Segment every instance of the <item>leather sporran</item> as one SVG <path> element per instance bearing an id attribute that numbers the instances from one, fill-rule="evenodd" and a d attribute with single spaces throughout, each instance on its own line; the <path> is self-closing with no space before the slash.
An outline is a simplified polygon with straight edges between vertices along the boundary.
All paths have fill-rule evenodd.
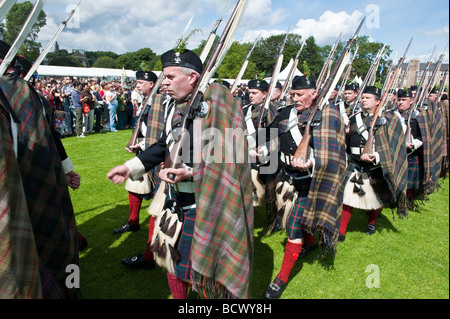
<path id="1" fill-rule="evenodd" d="M 286 229 L 288 219 L 294 207 L 296 201 L 298 197 L 298 193 L 295 188 L 293 179 L 290 175 L 285 175 L 280 182 L 277 183 L 276 190 L 276 205 L 278 212 L 278 217 L 280 224 L 278 229 Z"/>
<path id="2" fill-rule="evenodd" d="M 165 202 L 163 209 L 157 214 L 152 214 L 156 219 L 150 248 L 154 255 L 154 259 L 158 265 L 166 269 L 170 273 L 174 274 L 174 264 L 181 259 L 181 254 L 176 248 L 181 231 L 184 217 L 182 209 L 173 199 L 170 199 Z"/>

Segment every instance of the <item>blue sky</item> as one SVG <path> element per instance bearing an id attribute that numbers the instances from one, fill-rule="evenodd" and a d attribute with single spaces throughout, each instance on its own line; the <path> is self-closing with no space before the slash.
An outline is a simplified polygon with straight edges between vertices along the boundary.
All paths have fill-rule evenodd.
<path id="1" fill-rule="evenodd" d="M 447 1 L 387 0 L 377 1 L 363 0 L 355 1 L 249 0 L 244 18 L 236 35 L 236 41 L 251 42 L 260 34 L 264 37 L 274 34 L 285 33 L 290 25 L 292 32 L 305 36 L 313 35 L 319 45 L 332 44 L 342 32 L 342 39 L 348 39 L 354 32 L 363 16 L 367 16 L 366 23 L 359 34 L 368 36 L 373 41 L 385 43 L 391 46 L 398 59 L 403 53 L 411 37 L 414 37 L 407 59 L 418 58 L 422 61 L 427 61 L 435 45 L 437 45 L 434 61 L 442 53 L 448 41 L 449 33 L 449 5 Z M 220 34 L 230 12 L 238 0 L 124 0 L 118 1 L 96 0 L 82 0 L 74 19 L 61 35 L 58 41 L 61 48 L 69 50 L 75 49 L 112 51 L 120 54 L 148 47 L 160 54 L 173 47 L 191 17 L 194 16 L 190 29 L 201 29 L 202 33 L 198 32 L 189 41 L 188 47 L 196 47 L 202 39 L 206 39 L 216 20 L 223 16 L 224 20 L 218 30 Z M 70 11 L 80 0 L 47 0 L 44 9 L 47 14 L 47 26 L 42 29 L 38 39 L 45 45 L 51 37 L 60 23 L 67 17 Z M 448 62 L 448 48 L 444 60 Z"/>

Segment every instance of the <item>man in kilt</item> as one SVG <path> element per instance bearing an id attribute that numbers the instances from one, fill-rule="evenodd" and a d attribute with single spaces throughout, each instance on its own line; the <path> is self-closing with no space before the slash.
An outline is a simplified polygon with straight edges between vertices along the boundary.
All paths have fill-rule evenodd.
<path id="1" fill-rule="evenodd" d="M 78 265 L 78 246 L 76 222 L 68 188 L 67 177 L 50 126 L 49 113 L 44 111 L 44 106 L 38 93 L 25 81 L 14 73 L 14 61 L 7 69 L 6 74 L 0 78 L 0 88 L 4 95 L 6 102 L 11 106 L 19 121 L 13 138 L 17 146 L 16 155 L 34 237 L 39 260 L 39 271 L 42 288 L 42 297 L 47 298 L 64 298 L 76 296 L 76 290 L 66 287 L 67 265 Z M 3 42 L 0 46 L 2 58 L 8 51 L 7 47 Z"/>
<path id="2" fill-rule="evenodd" d="M 168 270 L 167 274 L 170 289 L 174 299 L 187 298 L 188 287 L 191 282 L 193 289 L 206 298 L 248 298 L 253 256 L 253 211 L 251 195 L 251 180 L 246 141 L 241 135 L 235 139 L 239 152 L 232 152 L 233 160 L 226 160 L 225 156 L 230 154 L 225 147 L 225 142 L 219 145 L 225 151 L 211 153 L 203 146 L 205 135 L 225 131 L 229 129 L 244 132 L 244 122 L 241 107 L 226 87 L 218 83 L 212 83 L 204 94 L 201 114 L 188 126 L 189 138 L 189 146 L 183 150 L 183 161 L 175 168 L 162 168 L 159 175 L 162 181 L 169 185 L 170 203 L 178 213 L 178 218 L 182 224 L 180 234 L 174 246 L 167 247 L 155 241 L 152 245 L 163 249 L 157 255 L 170 254 L 174 271 Z M 173 146 L 190 96 L 195 87 L 203 68 L 202 63 L 198 56 L 190 50 L 169 50 L 161 56 L 164 78 L 162 85 L 171 99 L 167 107 L 165 120 L 166 126 L 159 140 L 139 155 L 126 163 L 112 169 L 107 175 L 113 183 L 122 183 L 129 177 L 135 180 L 165 160 Z M 155 231 L 162 231 L 163 225 L 155 224 Z M 169 178 L 167 174 L 174 174 L 174 179 Z M 223 156 L 218 159 L 214 156 Z"/>
<path id="3" fill-rule="evenodd" d="M 305 76 L 296 76 L 292 83 L 292 96 L 294 104 L 283 108 L 269 127 L 278 129 L 278 137 L 280 148 L 280 161 L 284 175 L 283 180 L 287 183 L 294 186 L 295 195 L 285 193 L 287 200 L 295 198 L 295 203 L 289 211 L 284 212 L 286 221 L 287 241 L 281 270 L 265 292 L 265 298 L 276 299 L 280 297 L 288 282 L 291 271 L 299 257 L 307 249 L 315 246 L 315 233 L 319 233 L 320 243 L 332 252 L 336 250 L 340 215 L 342 203 L 346 161 L 345 148 L 345 126 L 340 115 L 334 106 L 327 105 L 316 113 L 312 127 L 312 140 L 309 152 L 309 157 L 306 162 L 293 157 L 302 139 L 305 129 L 305 123 L 311 107 L 317 95 L 315 79 L 309 79 Z M 270 149 L 275 148 L 269 145 Z"/>
<path id="4" fill-rule="evenodd" d="M 423 110 L 417 109 L 412 110 L 414 99 L 410 89 L 400 89 L 397 94 L 398 98 L 397 109 L 395 112 L 400 118 L 405 134 L 407 131 L 407 122 L 410 118 L 409 128 L 410 127 L 409 133 L 411 134 L 410 141 L 407 140 L 406 145 L 408 156 L 408 185 L 407 190 L 408 206 L 413 207 L 415 206 L 414 202 L 424 200 L 424 158 L 423 137 L 427 138 L 429 134 L 425 129 L 424 122 Z M 413 115 L 409 113 L 413 111 Z"/>
<path id="5" fill-rule="evenodd" d="M 373 86 L 369 86 L 364 89 L 361 101 L 361 112 L 351 118 L 350 123 L 350 130 L 347 145 L 347 151 L 349 159 L 348 171 L 350 175 L 345 187 L 344 196 L 344 202 L 340 227 L 340 241 L 344 241 L 348 224 L 354 208 L 368 211 L 368 223 L 365 232 L 370 235 L 376 233 L 376 220 L 384 206 L 397 207 L 397 213 L 403 217 L 406 213 L 407 161 L 405 138 L 400 120 L 394 112 L 384 112 L 378 117 L 373 129 L 374 140 L 373 145 L 373 152 L 364 155 L 362 151 L 369 137 L 369 130 L 375 111 L 381 102 L 381 90 Z"/>
<path id="6" fill-rule="evenodd" d="M 138 71 L 136 74 L 137 80 L 137 88 L 144 97 L 143 103 L 147 103 L 147 105 L 142 107 L 141 113 L 138 115 L 145 117 L 141 121 L 136 123 L 137 126 L 140 122 L 140 127 L 134 128 L 140 130 L 138 141 L 136 145 L 130 147 L 129 151 L 135 152 L 139 154 L 150 146 L 157 142 L 164 128 L 164 112 L 166 99 L 164 94 L 155 94 L 152 100 L 148 100 L 154 85 L 157 80 L 157 76 L 153 72 L 145 71 Z M 128 177 L 125 188 L 129 191 L 130 213 L 130 219 L 132 211 L 138 222 L 139 218 L 139 213 L 142 203 L 143 198 L 156 190 L 159 185 L 159 179 L 157 176 L 157 168 L 155 168 L 147 174 L 144 174 L 141 179 L 134 181 Z M 121 263 L 128 268 L 153 269 L 155 265 L 153 253 L 150 248 L 154 228 L 155 218 L 151 215 L 149 223 L 149 234 L 147 243 L 143 253 L 138 254 L 130 258 L 126 258 L 122 259 Z M 134 194 L 133 190 L 142 194 Z M 146 182 L 143 189 L 142 182 Z"/>
<path id="7" fill-rule="evenodd" d="M 154 186 L 148 174 L 144 174 L 140 180 L 134 181 L 128 179 L 124 187 L 128 192 L 129 206 L 130 214 L 127 222 L 120 228 L 114 229 L 113 234 L 119 234 L 131 231 L 136 231 L 140 229 L 139 218 L 139 214 L 143 199 L 150 199 L 150 195 Z M 152 139 L 149 145 L 156 142 L 163 128 L 163 111 L 160 107 L 155 110 L 156 106 L 152 108 L 150 104 L 149 107 L 143 107 L 142 112 L 140 116 L 142 120 L 136 124 L 140 126 L 133 129 L 138 130 L 138 134 L 136 138 L 135 144 L 124 148 L 128 152 L 138 154 L 147 148 L 145 139 L 148 129 L 152 129 L 156 131 L 152 134 Z M 156 73 L 149 71 L 136 71 L 136 89 L 145 97 L 149 96 L 157 78 Z M 151 110 L 151 114 L 155 116 L 154 127 L 147 128 L 147 121 Z M 152 101 L 145 100 L 148 104 Z"/>
<path id="8" fill-rule="evenodd" d="M 263 109 L 264 102 L 268 93 L 269 84 L 265 80 L 253 79 L 248 82 L 248 86 L 250 103 L 243 107 L 243 111 L 247 132 L 250 152 L 252 152 L 261 141 L 266 142 L 268 132 L 264 129 L 273 121 L 276 103 L 272 102 L 269 111 Z M 253 185 L 253 207 L 265 206 L 267 223 L 269 226 L 268 233 L 274 230 L 276 214 L 275 189 L 278 170 L 269 174 L 264 173 L 264 166 L 268 166 L 259 162 L 258 158 L 251 164 L 252 170 L 251 170 Z M 262 121 L 261 125 L 259 122 L 260 118 Z M 262 136 L 266 133 L 266 137 Z M 263 113 L 261 118 L 261 111 Z"/>

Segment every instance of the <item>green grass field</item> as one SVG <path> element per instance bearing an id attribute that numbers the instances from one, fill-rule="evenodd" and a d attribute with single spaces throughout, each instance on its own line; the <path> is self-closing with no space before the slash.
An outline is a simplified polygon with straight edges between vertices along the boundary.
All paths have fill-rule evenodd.
<path id="1" fill-rule="evenodd" d="M 388 209 L 384 209 L 378 221 L 376 234 L 369 236 L 364 233 L 368 216 L 363 212 L 355 211 L 349 225 L 345 242 L 339 244 L 336 258 L 319 259 L 317 250 L 297 262 L 282 298 L 287 299 L 449 299 L 449 183 L 447 179 L 441 182 L 442 189 L 432 194 L 429 201 L 417 211 L 411 211 L 408 219 L 399 219 Z M 150 201 L 144 201 L 140 214 L 141 231 L 114 236 L 112 231 L 125 223 L 129 216 L 127 192 L 122 185 L 115 185 L 107 179 L 106 174 L 111 168 L 134 156 L 124 151 L 132 130 L 126 130 L 115 133 L 106 133 L 90 135 L 85 138 L 68 137 L 62 140 L 76 170 L 81 176 L 81 186 L 77 191 L 70 190 L 79 230 L 88 240 L 88 249 L 80 254 L 81 292 L 85 299 L 171 299 L 165 272 L 159 267 L 152 270 L 130 270 L 121 265 L 121 260 L 143 252 L 147 241 L 149 216 L 147 211 Z M 263 293 L 280 269 L 286 240 L 286 233 L 280 231 L 264 238 L 265 212 L 258 207 L 255 211 L 255 239 L 253 277 L 251 290 L 252 298 L 263 299 Z M 190 297 L 197 298 L 197 293 L 191 292 Z"/>

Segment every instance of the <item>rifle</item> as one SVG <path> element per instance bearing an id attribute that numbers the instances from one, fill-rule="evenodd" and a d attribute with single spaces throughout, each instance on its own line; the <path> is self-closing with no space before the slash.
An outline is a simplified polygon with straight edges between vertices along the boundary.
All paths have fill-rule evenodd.
<path id="1" fill-rule="evenodd" d="M 216 32 L 222 20 L 222 18 L 221 18 L 217 20 L 212 30 L 200 55 L 200 59 L 203 63 L 205 61 L 210 51 L 214 41 L 216 37 Z"/>
<path id="2" fill-rule="evenodd" d="M 131 146 L 134 146 L 136 144 L 139 133 L 139 129 L 144 119 L 144 115 L 147 109 L 151 103 L 149 103 L 157 93 L 160 86 L 163 80 L 163 72 L 161 72 L 156 81 L 149 95 L 143 99 L 141 105 L 143 105 L 143 108 L 137 120 L 132 134 L 129 141 L 125 148 L 132 152 Z M 184 34 L 186 33 L 194 17 L 192 16 L 179 39 L 177 41 L 176 48 L 180 44 L 183 39 Z"/>
<path id="3" fill-rule="evenodd" d="M 436 63 L 435 67 L 426 87 L 425 88 L 421 95 L 421 98 L 418 103 L 419 103 L 419 107 L 422 107 L 426 98 L 428 97 L 428 94 L 431 88 L 434 84 L 434 80 L 438 71 L 440 71 L 440 69 L 444 56 L 445 58 L 445 53 L 448 46 L 448 42 L 443 52 Z"/>
<path id="4" fill-rule="evenodd" d="M 351 70 L 352 68 L 352 64 L 355 58 L 359 48 L 359 46 L 357 46 L 354 53 L 353 54 L 352 58 L 347 65 L 347 68 L 343 78 L 341 86 L 339 88 L 337 95 L 336 95 L 334 103 L 337 103 L 337 101 L 340 95 L 341 95 L 345 88 L 345 86 L 350 75 Z"/>
<path id="5" fill-rule="evenodd" d="M 406 125 L 407 127 L 405 132 L 406 142 L 407 143 L 411 143 L 412 139 L 411 132 L 410 121 L 412 117 L 413 112 L 414 113 L 418 106 L 421 99 L 421 97 L 426 76 L 431 65 L 434 54 L 436 48 L 436 44 L 429 59 L 427 63 L 426 67 L 421 76 L 420 80 L 414 100 L 411 108 L 408 115 L 408 119 L 406 121 Z"/>
<path id="6" fill-rule="evenodd" d="M 258 122 L 258 128 L 263 128 L 264 114 L 269 111 L 270 104 L 271 100 L 271 96 L 272 96 L 276 86 L 278 78 L 281 68 L 284 56 L 283 52 L 284 52 L 285 47 L 289 33 L 289 32 L 290 26 L 284 40 L 280 48 L 279 54 L 274 69 L 266 96 L 263 103 L 263 107 L 260 112 Z"/>
<path id="7" fill-rule="evenodd" d="M 375 58 L 372 62 L 371 66 L 368 71 L 364 80 L 359 89 L 357 98 L 355 99 L 353 108 L 352 113 L 352 114 L 349 118 L 357 114 L 356 109 L 357 106 L 362 96 L 362 94 L 365 88 L 371 79 L 374 72 L 376 72 L 378 62 L 381 58 L 384 52 L 386 45 L 386 43 L 378 52 L 376 57 Z"/>
<path id="8" fill-rule="evenodd" d="M 234 82 L 230 91 L 233 92 L 234 92 L 242 77 L 248 65 L 250 56 L 255 48 L 257 43 L 258 42 L 261 35 L 262 34 L 260 34 L 254 43 L 251 49 L 248 53 L 246 58 Z"/>
<path id="9" fill-rule="evenodd" d="M 28 36 L 38 17 L 44 5 L 45 0 L 37 0 L 31 11 L 28 16 L 20 32 L 16 38 L 10 49 L 7 54 L 4 58 L 2 63 L 0 66 L 0 76 L 4 76 L 3 75 L 16 55 L 25 40 Z"/>
<path id="10" fill-rule="evenodd" d="M 373 154 L 374 127 L 377 120 L 383 108 L 387 101 L 389 94 L 389 92 L 393 86 L 395 81 L 396 80 L 401 68 L 401 66 L 406 58 L 406 55 L 410 47 L 413 38 L 412 37 L 402 57 L 400 58 L 398 63 L 393 72 L 388 84 L 384 92 L 382 92 L 382 97 L 381 101 L 375 110 L 373 116 L 373 118 L 368 129 L 368 137 L 361 155 L 366 154 Z"/>
<path id="11" fill-rule="evenodd" d="M 345 47 L 338 60 L 334 66 L 332 71 L 317 95 L 313 102 L 305 124 L 305 128 L 302 139 L 293 157 L 302 160 L 306 163 L 308 156 L 310 143 L 312 139 L 311 124 L 318 109 L 323 107 L 324 104 L 328 102 L 329 97 L 341 76 L 344 70 L 346 63 L 344 63 L 349 57 L 351 47 L 355 41 L 359 32 L 364 24 L 366 17 L 364 17 L 352 38 L 349 39 Z"/>
<path id="12" fill-rule="evenodd" d="M 291 68 L 289 71 L 288 75 L 283 85 L 281 94 L 278 101 L 282 101 L 284 100 L 287 93 L 287 91 L 291 84 L 296 70 L 299 62 L 299 57 L 301 53 L 306 42 L 306 37 L 296 55 Z"/>
<path id="13" fill-rule="evenodd" d="M 210 57 L 206 63 L 200 76 L 187 103 L 185 112 L 182 119 L 181 132 L 170 153 L 164 163 L 164 168 L 174 168 L 179 164 L 183 145 L 185 140 L 189 138 L 188 129 L 192 122 L 196 114 L 201 108 L 201 102 L 203 98 L 203 93 L 205 92 L 210 80 L 223 60 L 231 44 L 238 26 L 245 10 L 248 0 L 239 0 L 235 7 L 223 32 L 212 52 Z M 175 174 L 169 174 L 168 177 L 173 180 L 175 179 Z"/>
<path id="14" fill-rule="evenodd" d="M 322 82 L 325 77 L 325 74 L 331 65 L 332 59 L 334 55 L 340 40 L 342 34 L 341 32 L 337 40 L 331 49 L 328 57 L 327 58 L 321 71 L 316 82 L 316 85 L 317 89 L 320 89 L 322 85 Z"/>
<path id="15" fill-rule="evenodd" d="M 15 4 L 16 0 L 3 0 L 1 4 L 0 5 L 0 21 L 4 21 L 3 20 L 7 14 L 14 4 Z"/>
<path id="16" fill-rule="evenodd" d="M 81 3 L 83 1 L 81 0 L 77 6 L 77 7 L 72 10 L 66 20 L 62 22 L 53 36 L 41 53 L 28 72 L 24 78 L 24 79 L 28 81 L 40 65 L 58 38 L 59 36 L 65 28 L 72 17 Z"/>

